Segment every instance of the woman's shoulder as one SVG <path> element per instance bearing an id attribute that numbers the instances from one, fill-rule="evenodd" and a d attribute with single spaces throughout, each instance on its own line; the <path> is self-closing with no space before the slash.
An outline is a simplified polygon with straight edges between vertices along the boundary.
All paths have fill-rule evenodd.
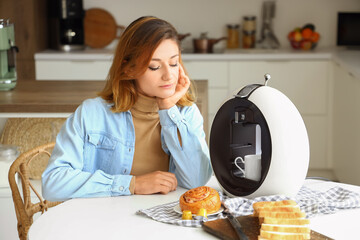
<path id="1" fill-rule="evenodd" d="M 86 111 L 94 111 L 98 112 L 100 109 L 109 110 L 110 110 L 113 104 L 111 103 L 106 102 L 105 100 L 100 97 L 95 97 L 97 98 L 92 98 L 84 100 L 80 106 L 78 106 Z"/>

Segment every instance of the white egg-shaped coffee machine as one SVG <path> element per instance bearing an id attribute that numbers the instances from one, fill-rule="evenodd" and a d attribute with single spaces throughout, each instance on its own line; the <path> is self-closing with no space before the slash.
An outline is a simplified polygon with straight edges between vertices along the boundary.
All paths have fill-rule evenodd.
<path id="1" fill-rule="evenodd" d="M 232 98 L 228 99 L 219 109 L 212 124 L 210 138 L 210 153 L 212 166 L 216 177 L 221 187 L 227 195 L 251 198 L 270 195 L 284 195 L 292 197 L 299 191 L 306 177 L 309 163 L 309 142 L 306 128 L 303 119 L 294 104 L 282 93 L 266 84 L 271 75 L 265 74 L 265 85 L 255 84 L 245 86 Z M 246 170 L 255 171 L 251 168 L 249 158 L 247 162 L 237 161 L 245 159 L 249 155 L 259 155 L 258 178 L 254 180 L 246 176 Z"/>

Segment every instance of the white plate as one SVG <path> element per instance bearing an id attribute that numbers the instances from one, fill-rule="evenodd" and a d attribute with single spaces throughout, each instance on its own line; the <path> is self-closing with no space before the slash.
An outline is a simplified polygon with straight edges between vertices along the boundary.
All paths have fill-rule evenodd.
<path id="1" fill-rule="evenodd" d="M 182 212 L 180 207 L 178 203 L 174 208 L 173 207 L 174 211 L 182 215 Z M 218 214 L 224 211 L 224 208 L 221 206 L 219 210 L 216 212 L 210 214 L 206 214 L 209 216 Z M 194 216 L 196 216 L 196 214 L 191 214 Z"/>

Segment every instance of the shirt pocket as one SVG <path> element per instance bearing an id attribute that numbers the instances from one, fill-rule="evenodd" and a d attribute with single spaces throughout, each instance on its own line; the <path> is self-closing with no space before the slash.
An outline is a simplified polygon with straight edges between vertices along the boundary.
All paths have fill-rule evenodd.
<path id="1" fill-rule="evenodd" d="M 115 151 L 118 141 L 110 135 L 105 133 L 88 133 L 87 138 L 84 151 L 85 157 L 84 167 L 86 171 L 94 172 L 99 169 L 103 170 L 105 172 L 109 172 L 112 160 L 114 156 Z"/>

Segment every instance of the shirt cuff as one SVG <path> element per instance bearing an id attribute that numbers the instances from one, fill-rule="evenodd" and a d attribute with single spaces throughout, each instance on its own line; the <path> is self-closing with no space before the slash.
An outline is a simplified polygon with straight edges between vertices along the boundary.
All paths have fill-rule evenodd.
<path id="1" fill-rule="evenodd" d="M 181 122 L 183 118 L 180 112 L 178 107 L 175 104 L 174 106 L 168 109 L 159 110 L 160 124 L 163 126 L 168 126 L 176 124 L 179 122 Z"/>
<path id="2" fill-rule="evenodd" d="M 133 176 L 131 175 L 115 175 L 113 181 L 111 188 L 112 194 L 113 196 L 124 195 L 129 195 L 131 194 L 130 189 L 130 183 Z"/>

